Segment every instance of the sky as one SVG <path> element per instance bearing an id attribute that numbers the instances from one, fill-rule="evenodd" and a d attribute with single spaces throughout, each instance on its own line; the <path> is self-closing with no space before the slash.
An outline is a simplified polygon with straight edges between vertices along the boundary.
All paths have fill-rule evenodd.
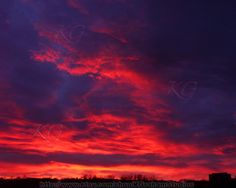
<path id="1" fill-rule="evenodd" d="M 211 2 L 205 1 L 196 1 L 124 0 L 0 0 L 0 177 L 54 177 L 58 178 L 77 177 L 89 174 L 105 177 L 111 175 L 118 177 L 131 174 L 140 174 L 165 179 L 207 179 L 210 172 L 226 172 L 236 175 L 236 89 L 235 85 L 236 39 L 236 4 L 232 1 Z"/>

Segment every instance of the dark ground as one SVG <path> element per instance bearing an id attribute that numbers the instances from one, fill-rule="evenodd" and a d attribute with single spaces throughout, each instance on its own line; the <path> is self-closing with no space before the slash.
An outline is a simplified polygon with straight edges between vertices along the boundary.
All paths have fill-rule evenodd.
<path id="1" fill-rule="evenodd" d="M 213 185 L 214 183 L 207 181 L 198 181 L 190 180 L 183 182 L 179 182 L 159 180 L 128 180 L 106 179 L 101 179 L 97 178 L 91 179 L 64 179 L 60 180 L 56 179 L 49 179 L 43 178 L 45 179 L 27 178 L 22 179 L 18 178 L 16 179 L 0 179 L 0 188 L 52 188 L 56 187 L 81 188 L 90 188 L 94 187 L 105 188 L 110 186 L 115 188 L 123 187 L 146 187 L 151 188 L 153 184 L 155 188 L 156 187 L 164 187 L 166 188 L 173 187 L 206 188 L 236 188 L 236 179 L 233 179 L 229 182 L 217 183 L 217 185 Z M 103 186 L 101 186 L 101 183 L 104 183 Z M 111 186 L 111 182 L 113 185 Z"/>

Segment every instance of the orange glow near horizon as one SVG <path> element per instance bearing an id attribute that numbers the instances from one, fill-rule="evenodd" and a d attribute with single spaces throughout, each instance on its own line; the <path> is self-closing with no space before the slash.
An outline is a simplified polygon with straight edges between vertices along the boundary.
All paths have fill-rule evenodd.
<path id="1" fill-rule="evenodd" d="M 206 50 L 198 53 L 203 47 L 198 45 L 201 37 L 196 37 L 195 29 L 200 33 L 204 33 L 208 22 L 198 29 L 200 22 L 193 26 L 188 26 L 189 21 L 182 10 L 177 16 L 165 12 L 177 12 L 173 6 L 173 11 L 152 10 L 157 6 L 154 1 L 110 0 L 95 0 L 91 1 L 81 0 L 46 1 L 20 0 L 6 6 L 6 18 L 0 19 L 0 27 L 5 24 L 7 32 L 0 33 L 1 66 L 0 71 L 0 138 L 0 178 L 33 177 L 74 178 L 88 174 L 103 177 L 112 175 L 118 178 L 123 175 L 138 174 L 157 177 L 159 179 L 207 179 L 208 173 L 226 171 L 236 175 L 235 105 L 233 91 L 231 71 L 216 62 L 217 59 L 226 61 L 226 57 L 216 57 L 218 47 L 206 58 Z M 214 62 L 207 64 L 204 60 L 212 58 Z M 178 20 L 184 20 L 183 24 L 179 24 Z M 184 36 L 192 33 L 194 36 Z"/>

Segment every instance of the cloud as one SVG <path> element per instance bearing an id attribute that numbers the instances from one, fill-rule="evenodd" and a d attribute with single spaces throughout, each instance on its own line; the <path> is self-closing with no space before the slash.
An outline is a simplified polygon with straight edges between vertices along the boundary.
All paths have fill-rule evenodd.
<path id="1" fill-rule="evenodd" d="M 178 179 L 185 178 L 205 178 L 208 172 L 220 170 L 235 173 L 234 163 L 235 139 L 235 103 L 234 72 L 233 35 L 235 28 L 230 26 L 234 18 L 230 16 L 233 12 L 229 2 L 222 6 L 196 2 L 189 2 L 184 5 L 176 2 L 172 5 L 155 1 L 128 0 L 104 1 L 96 0 L 39 1 L 30 0 L 10 2 L 1 1 L 1 7 L 5 7 L 0 24 L 2 29 L 0 35 L 0 55 L 1 61 L 0 68 L 0 123 L 1 166 L 10 167 L 2 169 L 0 173 L 7 177 L 25 174 L 29 176 L 40 177 L 44 176 L 67 177 L 89 173 L 100 175 L 130 173 L 156 174 L 164 178 Z M 219 19 L 218 11 L 223 13 Z M 215 19 L 221 20 L 215 23 Z"/>

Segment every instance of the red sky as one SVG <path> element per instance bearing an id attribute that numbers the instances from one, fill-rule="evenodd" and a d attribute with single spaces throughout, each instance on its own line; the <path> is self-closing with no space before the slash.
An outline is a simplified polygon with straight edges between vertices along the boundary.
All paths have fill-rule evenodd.
<path id="1" fill-rule="evenodd" d="M 235 77 L 233 63 L 236 58 L 233 52 L 235 39 L 233 22 L 231 5 L 226 3 L 222 6 L 217 3 L 213 6 L 207 3 L 174 2 L 170 4 L 152 0 L 67 0 L 59 1 L 17 0 L 9 2 L 4 0 L 0 4 L 0 52 L 1 65 L 0 72 L 0 177 L 79 177 L 85 174 L 104 176 L 113 175 L 117 177 L 130 174 L 141 174 L 166 179 L 207 179 L 209 172 L 228 172 L 236 175 L 235 89 L 234 84 Z M 222 16 L 217 15 L 220 9 Z M 228 26 L 222 27 L 223 22 Z M 217 23 L 213 19 L 220 19 Z"/>

